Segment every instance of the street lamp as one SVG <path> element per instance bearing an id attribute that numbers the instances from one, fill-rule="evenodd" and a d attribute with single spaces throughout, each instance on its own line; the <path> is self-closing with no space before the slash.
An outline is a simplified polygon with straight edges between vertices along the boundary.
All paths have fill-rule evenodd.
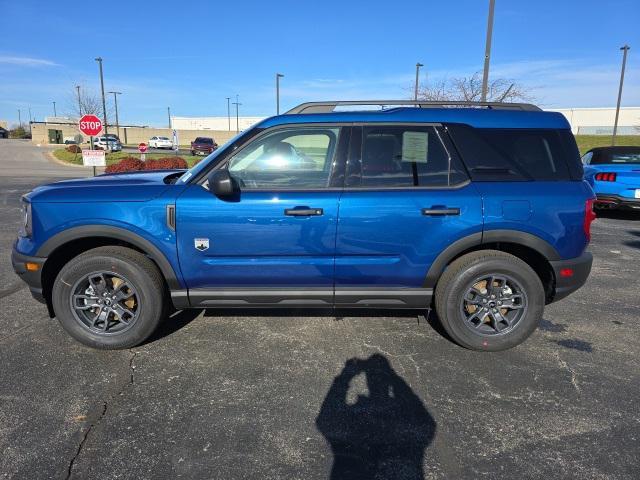
<path id="1" fill-rule="evenodd" d="M 230 97 L 226 97 L 227 103 L 227 107 L 228 125 L 228 130 L 231 131 L 231 126 L 230 107 Z"/>
<path id="2" fill-rule="evenodd" d="M 22 110 L 18 109 L 19 125 L 19 127 L 22 127 L 21 116 L 21 111 Z"/>
<path id="3" fill-rule="evenodd" d="M 236 95 L 236 102 L 233 102 L 233 106 L 234 104 L 236 108 L 236 133 L 239 133 L 239 106 L 242 105 L 238 100 L 240 96 Z"/>
<path id="4" fill-rule="evenodd" d="M 280 107 L 280 84 L 279 86 L 280 78 L 284 78 L 284 74 L 276 73 L 276 97 L 277 115 L 279 115 Z"/>
<path id="5" fill-rule="evenodd" d="M 54 117 L 57 117 L 56 106 L 56 102 L 54 101 L 52 102 L 53 104 Z"/>
<path id="6" fill-rule="evenodd" d="M 486 102 L 487 97 L 489 72 L 493 25 L 494 21 L 494 16 L 495 0 L 489 0 L 489 10 L 487 26 L 485 50 L 485 54 L 482 86 L 481 101 Z"/>
<path id="7" fill-rule="evenodd" d="M 115 114 L 115 118 L 117 131 L 118 138 L 120 138 L 119 123 L 118 110 L 117 95 L 123 94 L 121 93 L 123 92 L 111 91 L 107 93 L 109 93 L 114 95 Z"/>
<path id="8" fill-rule="evenodd" d="M 170 111 L 170 107 L 168 105 L 167 109 L 168 117 L 169 129 L 173 128 L 172 127 L 171 115 Z"/>
<path id="9" fill-rule="evenodd" d="M 624 78 L 626 63 L 627 56 L 630 46 L 626 44 L 619 49 L 623 51 L 623 57 L 621 71 L 619 86 L 617 102 L 613 132 L 612 139 L 612 145 L 615 145 L 619 115 Z"/>
<path id="10" fill-rule="evenodd" d="M 418 62 L 417 64 L 416 62 L 416 72 L 415 81 L 414 96 L 414 100 L 417 101 L 418 99 L 419 79 L 419 71 L 420 67 L 423 67 L 424 65 Z"/>
<path id="11" fill-rule="evenodd" d="M 99 64 L 99 68 L 101 87 L 102 102 L 103 110 L 104 127 L 104 131 L 105 137 L 108 133 L 107 120 L 106 104 L 104 87 L 103 72 L 103 67 L 102 63 L 103 59 L 100 57 L 94 58 Z"/>
<path id="12" fill-rule="evenodd" d="M 76 85 L 75 87 L 77 91 L 77 95 L 79 111 L 78 110 L 79 116 L 80 117 L 82 117 L 82 108 L 80 92 L 80 85 Z"/>

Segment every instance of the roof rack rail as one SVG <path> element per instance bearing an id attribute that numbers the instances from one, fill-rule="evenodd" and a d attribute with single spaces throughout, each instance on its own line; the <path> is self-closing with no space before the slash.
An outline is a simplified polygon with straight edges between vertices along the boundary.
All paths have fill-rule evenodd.
<path id="1" fill-rule="evenodd" d="M 458 101 L 436 101 L 392 100 L 358 100 L 356 101 L 339 101 L 309 102 L 301 104 L 286 112 L 285 114 L 329 113 L 335 111 L 336 107 L 341 106 L 377 106 L 383 108 L 389 106 L 411 106 L 423 108 L 457 107 L 480 108 L 531 111 L 542 111 L 536 105 L 524 103 L 482 102 Z"/>

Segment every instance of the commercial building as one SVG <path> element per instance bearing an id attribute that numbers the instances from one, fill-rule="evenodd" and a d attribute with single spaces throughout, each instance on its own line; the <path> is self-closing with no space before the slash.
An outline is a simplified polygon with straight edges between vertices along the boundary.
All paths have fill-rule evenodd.
<path id="1" fill-rule="evenodd" d="M 576 108 L 552 109 L 549 111 L 555 111 L 563 114 L 567 119 L 571 125 L 572 131 L 575 135 L 611 135 L 613 131 L 613 127 L 615 118 L 615 108 L 605 107 L 607 108 Z M 640 107 L 621 107 L 619 115 L 617 134 L 622 135 L 640 135 Z"/>

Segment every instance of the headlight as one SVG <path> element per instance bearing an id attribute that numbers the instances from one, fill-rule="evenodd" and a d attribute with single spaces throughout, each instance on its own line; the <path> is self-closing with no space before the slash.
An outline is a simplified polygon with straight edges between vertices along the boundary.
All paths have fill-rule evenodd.
<path id="1" fill-rule="evenodd" d="M 31 202 L 22 201 L 23 213 L 23 221 L 19 231 L 19 235 L 25 237 L 31 237 L 32 233 L 32 209 Z"/>

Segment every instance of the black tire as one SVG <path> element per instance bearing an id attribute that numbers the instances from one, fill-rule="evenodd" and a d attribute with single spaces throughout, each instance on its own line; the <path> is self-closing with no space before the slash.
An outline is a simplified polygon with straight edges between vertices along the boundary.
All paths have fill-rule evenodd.
<path id="1" fill-rule="evenodd" d="M 540 279 L 533 269 L 526 263 L 513 255 L 493 250 L 483 250 L 464 255 L 450 264 L 442 275 L 436 287 L 435 298 L 436 311 L 444 328 L 454 341 L 465 348 L 482 351 L 498 351 L 512 348 L 527 339 L 536 328 L 543 314 L 545 302 L 544 290 Z M 508 311 L 496 306 L 498 313 L 503 312 L 513 315 L 512 326 L 500 322 L 499 327 L 505 330 L 494 329 L 495 317 L 489 316 L 476 319 L 476 326 L 467 317 L 472 317 L 476 307 L 469 313 L 465 308 L 471 308 L 468 303 L 463 303 L 470 290 L 479 283 L 477 279 L 493 276 L 507 278 L 523 292 L 518 302 L 524 302 L 524 306 L 519 307 L 522 311 Z M 484 284 L 487 288 L 490 281 Z"/>
<path id="2" fill-rule="evenodd" d="M 71 260 L 60 270 L 52 289 L 52 301 L 55 313 L 61 325 L 73 338 L 90 347 L 101 349 L 122 349 L 134 347 L 148 338 L 156 329 L 164 315 L 164 284 L 160 273 L 154 263 L 144 255 L 132 249 L 116 246 L 105 246 L 92 249 L 81 254 Z M 96 331 L 95 320 L 93 327 L 87 325 L 83 312 L 87 310 L 87 316 L 96 310 L 83 308 L 77 310 L 73 308 L 73 295 L 83 292 L 74 291 L 74 288 L 82 288 L 82 281 L 97 272 L 103 272 L 123 279 L 135 289 L 134 305 L 129 307 L 136 315 L 130 323 L 118 322 L 117 317 L 108 315 L 101 325 L 120 324 L 121 331 L 111 332 L 107 330 L 101 333 Z"/>
<path id="3" fill-rule="evenodd" d="M 196 155 L 196 152 L 193 150 L 191 150 L 191 155 L 194 156 Z"/>

